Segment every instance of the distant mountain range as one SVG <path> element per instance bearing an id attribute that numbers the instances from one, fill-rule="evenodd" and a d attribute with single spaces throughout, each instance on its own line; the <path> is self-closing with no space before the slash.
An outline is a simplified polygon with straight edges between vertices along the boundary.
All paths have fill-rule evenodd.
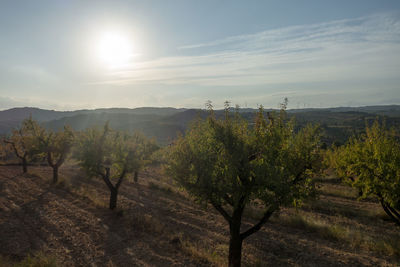
<path id="1" fill-rule="evenodd" d="M 148 107 L 131 109 L 125 108 L 116 108 L 87 110 L 65 111 L 44 110 L 44 109 L 24 107 L 26 108 L 16 108 L 0 111 L 0 135 L 9 134 L 12 129 L 19 126 L 22 120 L 30 116 L 41 123 L 44 127 L 55 130 L 60 130 L 65 125 L 69 125 L 74 129 L 79 131 L 94 126 L 100 126 L 109 121 L 111 127 L 118 130 L 136 131 L 140 131 L 150 137 L 154 137 L 161 144 L 167 144 L 176 137 L 178 133 L 183 133 L 189 123 L 197 117 L 206 117 L 208 113 L 204 110 L 194 109 L 158 108 Z M 303 126 L 307 123 L 317 123 L 321 125 L 324 133 L 324 141 L 328 144 L 335 142 L 344 143 L 351 134 L 362 132 L 365 126 L 365 122 L 373 120 L 377 117 L 385 118 L 386 124 L 400 129 L 400 105 L 385 106 L 347 107 L 330 108 L 308 109 L 296 109 L 288 110 L 289 115 L 295 117 L 299 127 Z M 252 122 L 257 109 L 240 109 L 241 115 Z M 223 116 L 223 110 L 215 110 L 216 116 Z"/>

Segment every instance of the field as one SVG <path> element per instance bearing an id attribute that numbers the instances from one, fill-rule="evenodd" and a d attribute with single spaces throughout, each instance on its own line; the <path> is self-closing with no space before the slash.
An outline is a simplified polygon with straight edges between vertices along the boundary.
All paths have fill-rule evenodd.
<path id="1" fill-rule="evenodd" d="M 222 217 L 210 207 L 206 209 L 194 202 L 167 177 L 159 166 L 148 167 L 140 176 L 137 184 L 130 177 L 122 183 L 116 212 L 107 209 L 109 192 L 101 179 L 89 179 L 74 165 L 68 164 L 60 169 L 60 183 L 51 186 L 51 169 L 47 167 L 30 167 L 28 174 L 23 175 L 20 166 L 0 166 L 0 266 L 29 266 L 36 262 L 43 266 L 81 266 L 226 266 L 228 249 L 228 226 Z M 357 192 L 343 184 L 331 174 L 317 180 L 319 195 L 317 199 L 306 203 L 300 208 L 284 208 L 269 221 L 261 230 L 244 241 L 243 250 L 243 266 L 400 266 L 400 233 L 384 214 L 378 203 L 371 200 L 357 201 Z M 251 207 L 246 212 L 245 228 L 262 214 L 259 207 Z"/>

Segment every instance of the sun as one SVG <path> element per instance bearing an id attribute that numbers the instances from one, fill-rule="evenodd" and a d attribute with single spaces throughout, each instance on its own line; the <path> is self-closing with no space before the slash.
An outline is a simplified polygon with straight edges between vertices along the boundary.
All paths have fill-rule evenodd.
<path id="1" fill-rule="evenodd" d="M 126 66 L 130 61 L 133 55 L 132 50 L 132 46 L 129 39 L 125 35 L 115 32 L 108 32 L 102 34 L 97 44 L 97 55 L 102 62 L 109 68 L 120 68 Z"/>

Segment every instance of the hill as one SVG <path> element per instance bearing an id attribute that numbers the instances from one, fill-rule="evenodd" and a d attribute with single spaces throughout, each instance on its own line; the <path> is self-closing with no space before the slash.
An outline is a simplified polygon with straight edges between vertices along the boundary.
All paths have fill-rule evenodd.
<path id="1" fill-rule="evenodd" d="M 118 118 L 118 114 L 122 114 L 122 117 L 131 121 L 143 121 L 143 118 L 147 117 L 150 121 L 159 117 L 172 115 L 183 111 L 186 109 L 144 107 L 132 109 L 124 108 L 114 108 L 87 110 L 65 111 L 59 111 L 39 109 L 37 108 L 26 107 L 24 108 L 16 108 L 0 111 L 0 135 L 8 134 L 13 129 L 18 127 L 22 121 L 30 116 L 34 119 L 55 130 L 62 128 L 66 124 L 70 124 L 77 129 L 83 129 L 84 125 L 96 125 L 100 123 L 104 123 L 106 119 L 113 119 Z M 143 126 L 142 128 L 145 129 L 154 127 Z M 126 127 L 126 129 L 137 129 L 130 127 Z M 93 118 L 94 122 L 90 122 Z M 105 120 L 100 119 L 105 117 Z"/>
<path id="2" fill-rule="evenodd" d="M 62 111 L 47 110 L 31 107 L 26 107 L 22 108 L 14 108 L 6 110 L 0 111 L 0 122 L 7 121 L 21 121 L 26 118 L 30 116 L 34 119 L 40 122 L 44 122 L 59 119 L 65 117 L 70 117 L 81 114 L 100 114 L 104 113 L 115 114 L 121 114 L 144 115 L 142 114 L 153 115 L 168 116 L 182 111 L 186 109 L 164 108 L 160 108 L 146 107 L 130 109 L 128 108 L 105 108 L 90 110 Z"/>
<path id="3" fill-rule="evenodd" d="M 112 128 L 119 130 L 134 131 L 140 131 L 149 137 L 153 137 L 162 145 L 168 144 L 176 137 L 178 133 L 183 133 L 191 121 L 198 117 L 205 118 L 208 114 L 206 110 L 192 109 L 156 108 L 145 107 L 133 109 L 119 108 L 88 110 L 82 110 L 62 112 L 32 108 L 23 108 L 0 111 L 0 134 L 6 134 L 10 132 L 12 128 L 17 127 L 22 120 L 30 115 L 49 129 L 57 130 L 61 129 L 65 125 L 69 125 L 76 130 L 82 130 L 88 127 L 104 125 L 105 122 L 109 121 Z M 386 121 L 387 127 L 393 127 L 400 129 L 400 105 L 392 105 L 390 106 L 350 107 L 311 109 L 296 109 L 288 110 L 289 116 L 294 116 L 299 127 L 302 127 L 308 123 L 316 123 L 320 125 L 323 131 L 323 140 L 327 145 L 331 145 L 332 143 L 343 144 L 351 135 L 363 132 L 366 124 L 378 117 Z M 239 110 L 242 116 L 251 122 L 253 122 L 256 110 L 247 108 Z M 215 111 L 216 116 L 223 116 L 225 111 L 219 110 Z M 274 110 L 266 110 L 266 112 L 270 112 Z"/>

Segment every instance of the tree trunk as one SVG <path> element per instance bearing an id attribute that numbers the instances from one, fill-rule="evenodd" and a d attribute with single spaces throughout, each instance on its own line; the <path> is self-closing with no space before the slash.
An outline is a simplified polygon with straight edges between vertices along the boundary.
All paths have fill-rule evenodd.
<path id="1" fill-rule="evenodd" d="M 233 214 L 234 214 L 231 222 L 230 223 L 230 232 L 229 253 L 229 267 L 240 267 L 241 265 L 241 259 L 242 243 L 243 239 L 240 235 L 241 221 L 241 211 L 237 210 L 235 210 Z"/>
<path id="2" fill-rule="evenodd" d="M 242 240 L 239 233 L 235 234 L 233 237 L 232 234 L 230 238 L 229 249 L 229 267 L 239 267 L 241 266 L 241 262 L 242 242 L 244 240 Z"/>
<path id="3" fill-rule="evenodd" d="M 138 182 L 138 171 L 135 171 L 134 174 L 134 182 Z"/>
<path id="4" fill-rule="evenodd" d="M 400 216 L 399 219 L 396 215 L 397 211 L 396 213 L 394 213 L 390 210 L 390 206 L 387 204 L 381 199 L 380 201 L 381 205 L 386 213 L 399 227 L 400 225 Z"/>
<path id="5" fill-rule="evenodd" d="M 27 173 L 27 161 L 25 157 L 23 158 L 22 159 L 22 163 L 23 173 Z"/>
<path id="6" fill-rule="evenodd" d="M 56 166 L 53 166 L 53 184 L 57 183 L 58 181 L 58 166 L 54 165 Z"/>
<path id="7" fill-rule="evenodd" d="M 116 189 L 110 189 L 111 195 L 110 193 L 110 198 L 109 207 L 111 210 L 115 209 L 117 204 L 117 200 L 118 190 Z"/>

